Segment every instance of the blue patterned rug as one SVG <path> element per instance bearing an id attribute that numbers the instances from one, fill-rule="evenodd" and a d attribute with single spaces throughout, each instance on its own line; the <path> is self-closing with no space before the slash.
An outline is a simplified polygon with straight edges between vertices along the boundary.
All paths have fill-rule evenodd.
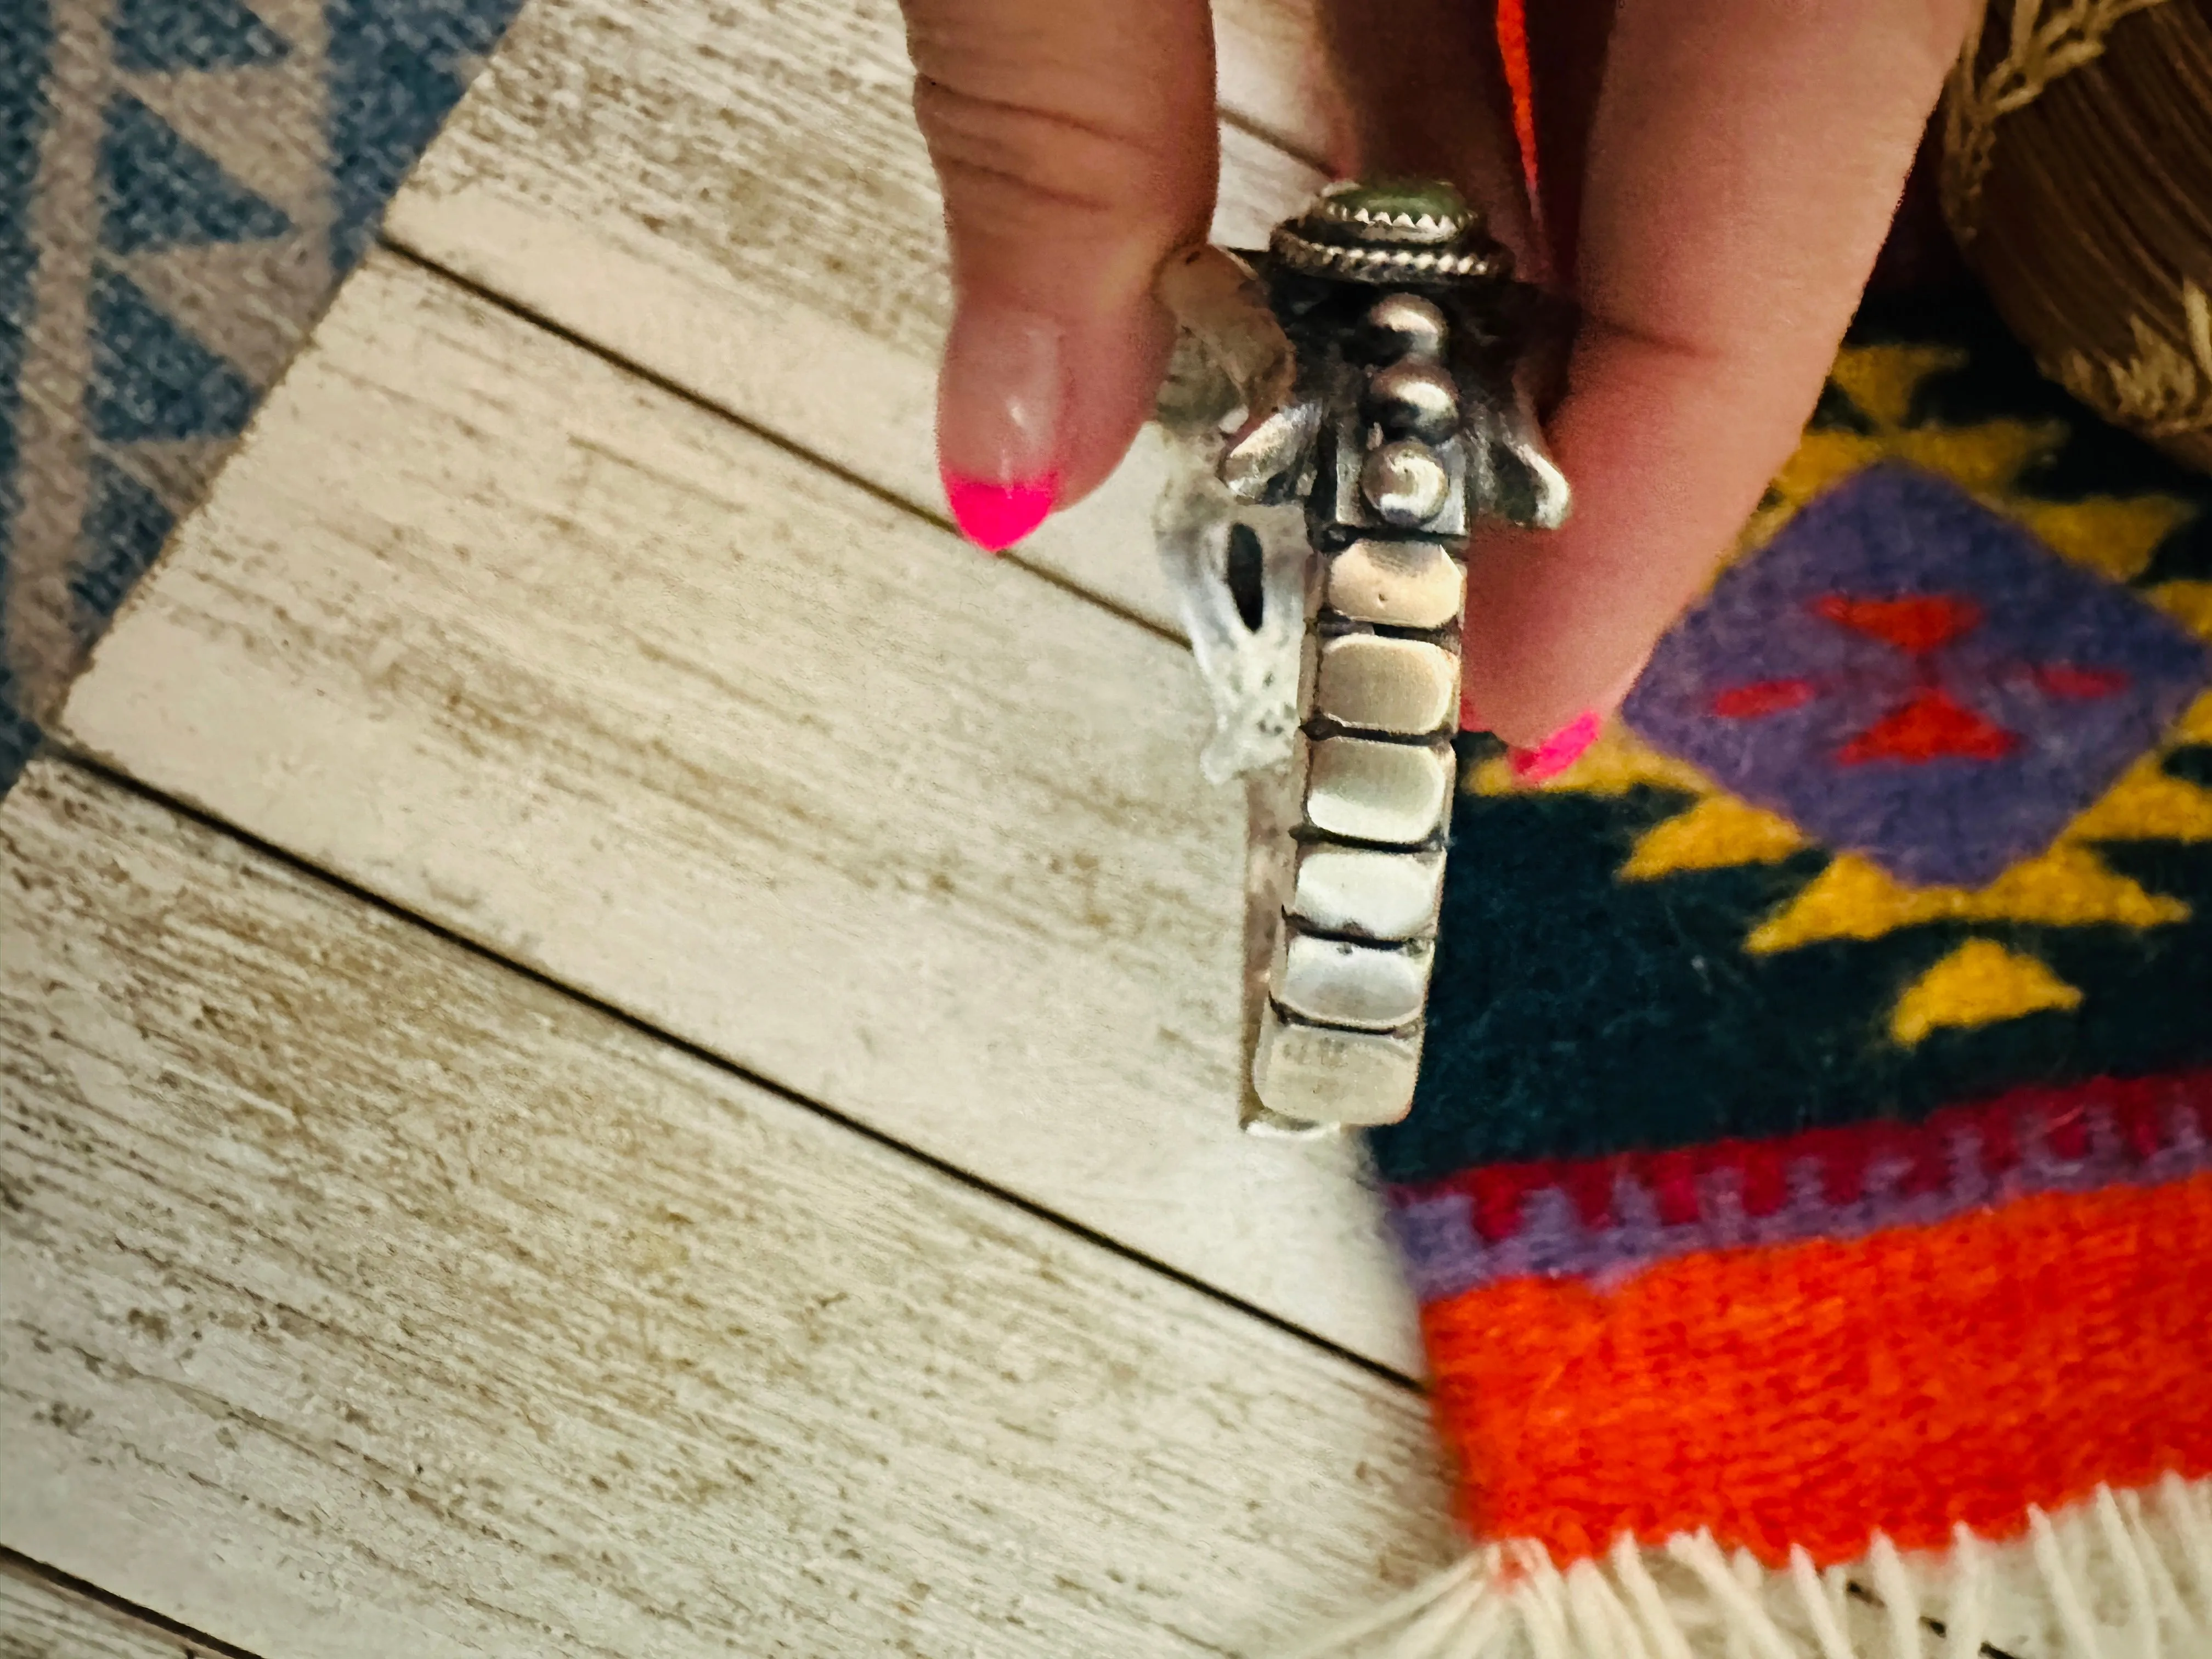
<path id="1" fill-rule="evenodd" d="M 197 501 L 343 276 L 371 245 L 383 207 L 503 31 L 520 0 L 0 0 L 0 792 L 14 781 L 88 650 L 184 514 Z"/>

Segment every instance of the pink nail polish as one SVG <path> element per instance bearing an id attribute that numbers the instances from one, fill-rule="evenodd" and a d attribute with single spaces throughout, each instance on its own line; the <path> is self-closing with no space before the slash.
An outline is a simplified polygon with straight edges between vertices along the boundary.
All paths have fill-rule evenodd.
<path id="1" fill-rule="evenodd" d="M 1563 773 L 1585 753 L 1598 736 L 1601 718 L 1595 711 L 1585 714 L 1534 748 L 1512 748 L 1509 752 L 1510 764 L 1516 781 L 1531 784 L 1544 782 Z"/>
<path id="2" fill-rule="evenodd" d="M 947 343 L 939 392 L 938 435 L 941 477 L 954 520 L 972 542 L 995 553 L 1035 530 L 1056 503 L 1060 483 L 1059 435 L 1063 401 L 1061 327 L 1052 320 L 1029 313 L 963 301 Z"/>
<path id="3" fill-rule="evenodd" d="M 987 551 L 996 553 L 1015 544 L 1035 530 L 1051 511 L 1058 493 L 1058 476 L 1049 473 L 1036 480 L 1006 485 L 962 475 L 947 467 L 941 474 L 944 489 L 957 526 L 969 540 Z"/>

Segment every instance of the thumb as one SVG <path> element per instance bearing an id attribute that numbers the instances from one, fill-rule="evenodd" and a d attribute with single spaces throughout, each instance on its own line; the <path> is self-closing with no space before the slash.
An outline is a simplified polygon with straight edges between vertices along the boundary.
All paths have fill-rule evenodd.
<path id="1" fill-rule="evenodd" d="M 905 0 L 917 116 L 943 187 L 957 305 L 939 388 L 938 451 L 949 502 L 963 531 L 994 551 L 1024 537 L 1053 508 L 1079 499 L 1113 470 L 1150 410 L 1172 333 L 1151 291 L 1155 271 L 1170 251 L 1202 236 L 1211 214 L 1218 156 L 1210 21 L 1205 0 Z"/>

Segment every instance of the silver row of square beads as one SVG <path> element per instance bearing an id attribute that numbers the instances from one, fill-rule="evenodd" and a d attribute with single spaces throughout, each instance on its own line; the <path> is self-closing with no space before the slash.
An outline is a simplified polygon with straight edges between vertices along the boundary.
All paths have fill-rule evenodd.
<path id="1" fill-rule="evenodd" d="M 1370 362 L 1358 407 L 1333 411 L 1316 494 L 1337 534 L 1316 539 L 1341 548 L 1325 553 L 1308 624 L 1299 704 L 1303 722 L 1288 787 L 1298 803 L 1279 939 L 1254 1054 L 1252 1083 L 1260 1103 L 1285 1124 L 1394 1122 L 1409 1109 L 1419 1066 L 1454 782 L 1467 531 L 1467 457 L 1452 380 L 1442 363 L 1444 321 L 1432 303 L 1413 294 L 1385 293 L 1368 312 Z"/>

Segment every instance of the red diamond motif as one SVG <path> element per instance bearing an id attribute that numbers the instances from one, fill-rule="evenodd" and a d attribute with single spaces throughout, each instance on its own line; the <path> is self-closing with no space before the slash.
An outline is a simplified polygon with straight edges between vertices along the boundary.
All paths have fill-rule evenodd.
<path id="1" fill-rule="evenodd" d="M 1875 598 L 1832 592 L 1816 597 L 1806 606 L 1812 614 L 1838 627 L 1883 642 L 1907 658 L 1899 673 L 1881 676 L 1880 684 L 1904 698 L 1833 753 L 1838 765 L 1858 766 L 1883 762 L 1917 764 L 1946 757 L 1996 762 L 2019 749 L 2021 738 L 1966 706 L 1946 687 L 1939 654 L 1973 634 L 1986 620 L 1983 606 L 1970 599 L 1943 594 Z M 1711 711 L 1726 720 L 1754 720 L 1795 710 L 1831 692 L 1875 689 L 1806 678 L 1756 681 L 1722 690 L 1711 700 Z M 1980 671 L 1993 680 L 2024 681 L 2051 698 L 2093 700 L 2113 696 L 2130 684 L 2122 672 L 2059 664 L 2003 661 Z"/>
<path id="2" fill-rule="evenodd" d="M 1917 885 L 1981 886 L 2042 848 L 2163 733 L 2212 678 L 2212 652 L 2130 589 L 2060 558 L 2021 525 L 2001 516 L 1948 481 L 1905 465 L 1881 462 L 1841 480 L 1802 508 L 1761 549 L 1731 568 L 1661 642 L 1623 708 L 1629 726 L 1652 745 L 1698 767 L 1720 789 L 1787 817 L 1816 839 L 1870 858 L 1895 879 Z"/>

